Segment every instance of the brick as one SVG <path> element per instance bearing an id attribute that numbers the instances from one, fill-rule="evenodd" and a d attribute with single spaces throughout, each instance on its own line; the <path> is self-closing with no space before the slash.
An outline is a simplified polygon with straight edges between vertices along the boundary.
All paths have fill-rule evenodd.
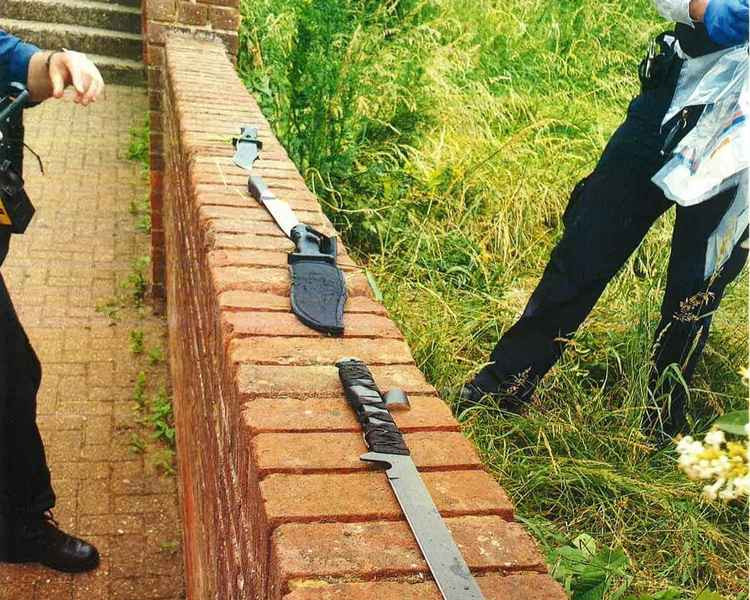
<path id="1" fill-rule="evenodd" d="M 265 432 L 291 432 L 340 431 L 360 432 L 361 428 L 354 415 L 353 411 L 344 404 L 341 397 L 331 398 L 305 398 L 258 398 L 244 404 L 242 412 L 244 424 L 253 435 Z M 458 426 L 448 407 L 440 398 L 427 396 L 411 396 L 411 410 L 393 410 L 392 413 L 399 428 L 404 432 L 422 430 L 458 431 Z"/>
<path id="2" fill-rule="evenodd" d="M 410 600 L 442 600 L 442 596 L 434 583 L 375 582 L 326 585 L 324 581 L 311 580 L 302 584 L 300 588 L 284 596 L 284 600 L 378 600 L 387 599 Z M 520 573 L 505 575 L 491 573 L 475 577 L 486 600 L 567 600 L 567 596 L 561 586 L 547 575 L 536 573 Z"/>
<path id="3" fill-rule="evenodd" d="M 198 3 L 181 1 L 178 7 L 178 14 L 177 18 L 180 23 L 184 24 L 201 26 L 208 23 L 208 11 L 206 6 Z"/>
<path id="4" fill-rule="evenodd" d="M 159 111 L 149 111 L 149 122 L 150 132 L 161 133 L 162 129 L 162 113 Z M 156 149 L 152 147 L 152 150 L 156 150 Z"/>
<path id="5" fill-rule="evenodd" d="M 270 250 L 280 250 L 288 253 L 294 249 L 294 245 L 288 238 L 282 237 L 261 236 L 249 234 L 223 234 L 220 232 L 211 232 L 210 235 L 214 249 L 247 249 Z"/>
<path id="6" fill-rule="evenodd" d="M 15 579 L 17 578 L 12 578 L 11 582 L 7 584 L 3 584 L 3 591 L 5 595 L 4 600 L 28 600 L 33 592 L 33 581 L 29 582 L 20 582 Z M 18 567 L 1 566 L 0 569 L 0 578 L 3 574 L 3 572 L 8 571 L 12 574 L 18 573 Z"/>
<path id="7" fill-rule="evenodd" d="M 261 214 L 262 220 L 254 220 L 250 221 L 227 219 L 207 219 L 203 221 L 204 227 L 216 233 L 250 233 L 256 235 L 279 237 L 286 237 L 285 235 L 272 220 L 266 220 L 266 215 Z M 326 235 L 332 236 L 336 234 L 331 226 L 326 223 L 322 216 L 316 216 L 308 219 L 307 224 Z"/>
<path id="8" fill-rule="evenodd" d="M 70 581 L 52 579 L 45 581 L 43 586 L 37 586 L 37 588 L 34 596 L 34 600 L 57 600 L 60 598 L 70 597 L 72 590 L 72 586 Z"/>
<path id="9" fill-rule="evenodd" d="M 185 34 L 189 34 L 191 32 L 189 26 L 181 26 L 175 23 L 163 23 L 149 20 L 149 23 L 147 31 L 147 40 L 149 44 L 164 45 L 168 36 L 173 32 L 177 32 Z M 151 79 L 149 76 L 149 86 L 151 89 Z"/>
<path id="10" fill-rule="evenodd" d="M 158 91 L 154 91 L 150 90 L 148 95 L 149 99 L 149 107 L 148 105 L 149 110 L 161 110 L 161 93 Z M 158 48 L 154 46 L 150 46 L 150 48 Z"/>
<path id="11" fill-rule="evenodd" d="M 355 576 L 364 579 L 377 577 L 402 576 L 429 572 L 406 522 L 370 522 L 365 523 L 333 523 L 285 524 L 276 529 L 272 538 L 272 570 L 279 588 L 283 589 L 296 579 Z M 543 559 L 532 540 L 519 524 L 508 522 L 497 516 L 464 516 L 445 520 L 469 567 L 477 571 L 501 571 L 507 573 L 522 571 L 547 572 Z"/>
<path id="12" fill-rule="evenodd" d="M 176 15 L 176 0 L 148 0 L 147 18 L 150 20 L 165 21 L 170 21 L 174 19 Z M 149 28 L 153 25 L 149 22 Z"/>
<path id="13" fill-rule="evenodd" d="M 311 473 L 323 471 L 338 472 L 349 472 L 370 470 L 374 468 L 358 458 L 367 451 L 360 433 L 264 433 L 253 437 L 251 445 L 254 463 L 260 476 L 276 473 Z M 411 451 L 413 460 L 420 470 L 440 470 L 477 469 L 481 464 L 473 447 L 465 437 L 457 432 L 415 432 L 405 434 L 405 440 Z"/>
<path id="14" fill-rule="evenodd" d="M 55 461 L 51 466 L 51 470 L 55 479 L 69 479 L 82 480 L 101 479 L 109 477 L 110 463 L 99 460 L 92 462 L 71 462 L 69 456 L 67 461 Z"/>
<path id="15" fill-rule="evenodd" d="M 149 138 L 150 144 L 150 152 L 153 154 L 162 153 L 163 149 L 163 134 L 160 127 L 158 131 L 152 131 Z M 151 166 L 151 172 L 158 172 L 163 177 L 163 169 L 159 169 L 152 165 Z M 152 185 L 156 184 L 161 185 L 161 181 L 152 181 Z M 151 112 L 161 112 L 162 109 L 158 108 Z"/>
<path id="16" fill-rule="evenodd" d="M 268 212 L 261 207 L 254 206 L 246 207 L 229 207 L 212 205 L 200 207 L 202 225 L 213 232 L 218 233 L 253 234 L 271 236 L 285 236 Z M 330 235 L 333 231 L 332 227 L 323 215 L 310 211 L 300 211 L 299 218 L 316 229 Z M 245 213 L 243 217 L 231 216 L 205 216 L 209 211 L 213 213 L 225 212 L 234 208 Z"/>
<path id="17" fill-rule="evenodd" d="M 240 0 L 199 0 L 203 3 L 209 5 L 221 6 L 234 7 L 239 7 Z"/>
<path id="18" fill-rule="evenodd" d="M 331 365 L 342 357 L 356 356 L 370 365 L 399 364 L 411 364 L 413 360 L 407 344 L 403 340 L 383 339 L 362 339 L 325 337 L 317 338 L 255 337 L 231 340 L 229 348 L 229 360 L 233 363 L 268 365 Z"/>
<path id="19" fill-rule="evenodd" d="M 209 11 L 209 17 L 211 24 L 214 29 L 229 31 L 235 31 L 239 26 L 240 19 L 238 10 L 234 8 L 227 8 L 210 6 Z"/>
<path id="20" fill-rule="evenodd" d="M 222 249 L 212 251 L 208 253 L 208 261 L 210 265 L 217 266 L 258 266 L 284 268 L 288 267 L 288 253 L 279 251 L 251 249 Z M 340 251 L 337 260 L 338 266 L 346 270 L 358 269 L 352 260 Z"/>
<path id="21" fill-rule="evenodd" d="M 162 70 L 160 67 L 148 66 L 147 71 L 147 77 L 149 89 L 162 89 L 161 84 L 163 76 Z M 149 28 L 149 37 L 158 35 L 163 34 L 164 27 L 154 22 Z M 159 43 L 152 40 L 150 43 Z"/>
<path id="22" fill-rule="evenodd" d="M 258 292 L 239 290 L 230 290 L 219 294 L 218 303 L 222 309 L 255 311 L 260 312 L 290 312 L 290 299 L 285 296 Z M 368 314 L 387 315 L 386 309 L 379 303 L 366 296 L 353 296 L 348 298 L 345 307 L 345 315 L 354 314 Z"/>
<path id="23" fill-rule="evenodd" d="M 326 335 L 312 329 L 301 322 L 290 312 L 286 313 L 274 312 L 223 312 L 221 316 L 224 329 L 228 337 L 267 336 L 306 337 L 321 339 Z M 382 315 L 368 314 L 355 314 L 344 312 L 344 338 L 375 338 L 402 339 L 402 335 L 390 319 Z"/>
<path id="24" fill-rule="evenodd" d="M 149 157 L 149 163 L 152 168 L 162 170 L 164 167 L 164 161 L 161 150 L 157 150 L 159 151 L 154 151 L 150 152 Z"/>
<path id="25" fill-rule="evenodd" d="M 142 496 L 132 495 L 114 497 L 114 513 L 119 514 L 136 514 L 154 512 L 174 512 L 175 508 L 175 502 L 174 497 L 167 495 L 146 495 Z"/>
<path id="26" fill-rule="evenodd" d="M 78 533 L 85 536 L 94 535 L 118 535 L 135 533 L 139 533 L 143 531 L 143 523 L 140 515 L 121 515 L 106 514 L 100 515 L 81 516 L 79 523 Z"/>
<path id="27" fill-rule="evenodd" d="M 295 366 L 291 367 L 256 365 L 243 365 L 237 369 L 237 386 L 240 393 L 251 397 L 264 396 L 278 396 L 303 395 L 307 397 L 327 397 L 337 396 L 344 397 L 336 366 Z M 392 388 L 400 388 L 411 394 L 432 394 L 435 390 L 425 381 L 421 372 L 414 366 L 399 366 L 373 366 L 371 370 L 375 380 L 381 390 L 386 391 Z"/>
<path id="28" fill-rule="evenodd" d="M 272 527 L 287 522 L 305 522 L 329 520 L 339 522 L 349 521 L 402 520 L 404 516 L 393 494 L 385 474 L 381 472 L 368 472 L 346 474 L 272 475 L 261 481 L 261 493 L 265 506 L 265 511 Z M 482 470 L 470 471 L 428 472 L 421 476 L 442 516 L 451 517 L 470 515 L 497 515 L 507 520 L 512 520 L 513 512 L 510 500 L 493 479 Z"/>
<path id="29" fill-rule="evenodd" d="M 161 68 L 164 63 L 164 51 L 163 47 L 154 45 L 147 45 L 145 47 L 145 61 L 146 65 Z M 157 110 L 156 108 L 152 108 L 152 110 Z"/>
<path id="30" fill-rule="evenodd" d="M 286 172 L 292 174 L 298 174 L 299 172 L 294 164 L 290 159 L 284 148 L 274 140 L 270 128 L 259 110 L 254 110 L 249 107 L 243 107 L 243 111 L 239 113 L 228 115 L 226 111 L 220 111 L 228 119 L 230 124 L 235 123 L 240 116 L 248 121 L 253 121 L 253 125 L 258 126 L 260 139 L 265 143 L 260 155 L 253 164 L 253 169 L 274 169 L 279 172 Z M 198 168 L 219 169 L 224 173 L 247 177 L 247 171 L 243 168 L 235 165 L 233 159 L 234 151 L 230 150 L 225 155 L 208 157 L 196 156 L 192 157 L 191 168 Z"/>
<path id="31" fill-rule="evenodd" d="M 247 205 L 233 206 L 210 204 L 201 205 L 199 211 L 199 219 L 204 220 L 222 220 L 226 223 L 236 224 L 240 223 L 246 226 L 248 221 L 270 223 L 277 227 L 270 213 L 263 207 L 250 198 L 247 198 Z M 313 209 L 295 209 L 295 213 L 302 222 L 310 224 L 328 222 L 317 207 Z M 241 228 L 237 232 L 246 232 L 246 228 Z"/>
<path id="32" fill-rule="evenodd" d="M 167 597 L 174 593 L 174 579 L 171 577 L 143 577 L 138 580 L 128 579 L 118 579 L 114 580 L 111 586 L 111 595 L 108 597 L 112 600 L 155 600 Z"/>

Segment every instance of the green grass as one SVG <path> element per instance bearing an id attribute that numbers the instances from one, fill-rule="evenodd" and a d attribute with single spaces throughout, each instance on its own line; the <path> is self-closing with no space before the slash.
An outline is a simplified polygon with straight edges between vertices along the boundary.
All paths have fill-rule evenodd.
<path id="1" fill-rule="evenodd" d="M 637 89 L 636 65 L 649 37 L 666 28 L 647 1 L 585 0 L 576 1 L 506 0 L 364 1 L 244 0 L 239 69 L 277 133 L 351 249 L 376 280 L 390 313 L 405 333 L 420 367 L 438 389 L 457 386 L 484 364 L 496 340 L 521 312 L 561 231 L 560 218 L 574 183 L 589 172 Z M 623 550 L 628 562 L 622 574 L 610 577 L 598 599 L 675 589 L 675 597 L 696 598 L 707 588 L 733 597 L 747 589 L 745 507 L 703 503 L 698 487 L 677 472 L 673 450 L 656 451 L 638 430 L 646 395 L 649 351 L 664 286 L 673 215 L 659 221 L 619 276 L 612 282 L 561 363 L 545 379 L 527 413 L 520 417 L 486 407 L 461 414 L 466 431 L 478 444 L 486 463 L 512 497 L 522 518 L 554 560 L 556 549 L 588 533 L 600 547 Z M 716 414 L 745 405 L 748 395 L 736 371 L 747 363 L 747 274 L 730 288 L 715 321 L 710 342 L 692 387 L 691 411 L 700 432 Z"/>

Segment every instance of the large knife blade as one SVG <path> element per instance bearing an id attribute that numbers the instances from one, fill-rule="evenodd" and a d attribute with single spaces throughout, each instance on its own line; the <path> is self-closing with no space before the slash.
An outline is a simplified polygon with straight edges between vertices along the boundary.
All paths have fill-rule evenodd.
<path id="1" fill-rule="evenodd" d="M 256 175 L 250 175 L 248 182 L 248 189 L 251 195 L 267 209 L 279 227 L 288 237 L 292 237 L 291 232 L 293 228 L 301 223 L 289 205 L 285 202 L 279 199 L 274 195 L 260 176 Z"/>
<path id="2" fill-rule="evenodd" d="M 248 180 L 248 190 L 253 197 L 266 208 L 282 231 L 290 238 L 292 229 L 300 223 L 290 206 L 285 202 L 280 200 L 273 194 L 260 176 L 251 174 Z M 238 166 L 251 172 L 254 162 L 258 157 L 263 146 L 262 142 L 258 137 L 258 128 L 253 126 L 245 125 L 241 127 L 241 133 L 239 137 L 232 140 L 235 151 L 233 162 Z"/>
<path id="3" fill-rule="evenodd" d="M 364 431 L 365 442 L 370 451 L 360 457 L 363 461 L 376 464 L 385 468 L 388 480 L 440 591 L 445 600 L 485 600 L 450 532 L 438 511 L 410 455 L 402 434 L 394 422 L 383 397 L 365 363 L 356 359 L 342 359 L 336 363 L 348 402 L 355 411 Z"/>

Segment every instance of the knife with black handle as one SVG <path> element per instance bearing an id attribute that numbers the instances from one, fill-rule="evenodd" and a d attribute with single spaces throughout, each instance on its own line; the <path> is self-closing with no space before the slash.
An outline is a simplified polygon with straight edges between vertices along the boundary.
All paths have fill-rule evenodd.
<path id="1" fill-rule="evenodd" d="M 366 363 L 353 358 L 345 358 L 336 363 L 348 404 L 353 408 L 363 429 L 365 443 L 370 451 L 360 457 L 363 461 L 373 463 L 385 469 L 386 475 L 444 600 L 484 600 L 483 596 L 451 534 L 436 507 L 417 470 L 403 436 L 394 421 L 383 395 L 378 388 Z"/>

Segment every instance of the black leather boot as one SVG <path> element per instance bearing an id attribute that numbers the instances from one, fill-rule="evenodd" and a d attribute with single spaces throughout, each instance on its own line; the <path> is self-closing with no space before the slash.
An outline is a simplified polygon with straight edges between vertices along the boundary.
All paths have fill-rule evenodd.
<path id="1" fill-rule="evenodd" d="M 8 550 L 8 562 L 20 563 L 37 562 L 56 570 L 71 573 L 83 572 L 96 568 L 99 563 L 99 554 L 94 546 L 60 530 L 57 523 L 49 512 L 18 518 L 11 526 Z"/>

